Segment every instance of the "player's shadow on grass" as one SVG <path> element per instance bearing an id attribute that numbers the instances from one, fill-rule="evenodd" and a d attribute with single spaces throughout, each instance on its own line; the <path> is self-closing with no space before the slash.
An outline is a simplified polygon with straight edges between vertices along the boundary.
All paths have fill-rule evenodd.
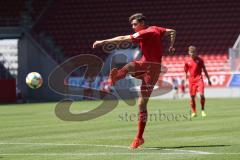
<path id="1" fill-rule="evenodd" d="M 183 146 L 169 147 L 146 147 L 150 149 L 150 148 L 155 149 L 163 150 L 164 149 L 174 149 L 189 148 L 201 148 L 216 147 L 223 147 L 232 146 L 230 145 L 199 145 L 197 146 Z"/>

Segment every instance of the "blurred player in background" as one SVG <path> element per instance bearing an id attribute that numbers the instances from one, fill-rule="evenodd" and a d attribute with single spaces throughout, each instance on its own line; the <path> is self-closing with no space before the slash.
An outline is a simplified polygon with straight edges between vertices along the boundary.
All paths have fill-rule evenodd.
<path id="1" fill-rule="evenodd" d="M 102 79 L 102 81 L 100 83 L 100 92 L 101 90 L 100 94 L 100 98 L 103 99 L 106 94 L 105 95 L 106 91 L 108 93 L 112 92 L 111 86 L 109 84 L 107 79 Z"/>
<path id="2" fill-rule="evenodd" d="M 173 91 L 174 91 L 173 95 L 173 99 L 178 99 L 178 86 L 179 88 L 178 80 L 177 79 L 173 77 L 172 79 Z"/>
<path id="3" fill-rule="evenodd" d="M 128 73 L 137 78 L 142 80 L 141 90 L 141 94 L 138 100 L 139 111 L 138 126 L 138 131 L 136 136 L 130 146 L 131 150 L 137 148 L 144 143 L 143 134 L 146 125 L 147 117 L 147 104 L 150 96 L 152 92 L 154 86 L 159 79 L 159 75 L 161 71 L 161 62 L 163 53 L 162 38 L 164 36 L 170 36 L 170 43 L 169 52 L 173 54 L 175 50 L 173 46 L 175 41 L 176 31 L 172 29 L 168 29 L 156 26 L 147 26 L 145 16 L 141 13 L 137 13 L 129 17 L 129 21 L 133 29 L 137 33 L 131 34 L 133 35 L 120 36 L 110 39 L 103 40 L 97 41 L 93 44 L 93 48 L 103 45 L 107 43 L 119 43 L 125 41 L 133 42 L 138 43 L 140 47 L 142 52 L 142 56 L 140 60 L 131 62 L 125 65 L 123 68 L 119 69 L 113 68 L 110 73 L 109 78 L 109 82 L 112 86 L 117 81 L 124 78 Z"/>
<path id="4" fill-rule="evenodd" d="M 184 79 L 182 79 L 180 84 L 179 87 L 179 93 L 181 94 L 181 98 L 183 98 L 185 96 L 186 92 L 186 84 Z"/>
<path id="5" fill-rule="evenodd" d="M 186 79 L 190 80 L 189 81 L 189 92 L 191 97 L 190 102 L 191 109 L 192 113 L 191 117 L 195 117 L 197 116 L 196 109 L 195 97 L 197 92 L 201 93 L 200 94 L 200 100 L 202 112 L 201 113 L 204 118 L 206 115 L 205 111 L 204 110 L 205 103 L 204 88 L 204 84 L 202 75 L 202 71 L 204 72 L 208 80 L 209 85 L 211 85 L 211 81 L 210 81 L 208 73 L 204 64 L 204 61 L 198 56 L 197 55 L 196 47 L 194 46 L 189 46 L 188 51 L 189 56 L 190 56 L 185 63 L 184 68 L 186 75 Z"/>

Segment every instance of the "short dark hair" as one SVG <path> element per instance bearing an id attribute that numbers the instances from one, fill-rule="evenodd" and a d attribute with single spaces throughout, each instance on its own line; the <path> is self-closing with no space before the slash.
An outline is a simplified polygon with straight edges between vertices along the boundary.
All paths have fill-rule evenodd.
<path id="1" fill-rule="evenodd" d="M 143 22 L 144 21 L 145 23 L 146 17 L 141 13 L 136 13 L 134 14 L 129 17 L 129 21 L 130 23 L 135 19 L 139 22 Z"/>

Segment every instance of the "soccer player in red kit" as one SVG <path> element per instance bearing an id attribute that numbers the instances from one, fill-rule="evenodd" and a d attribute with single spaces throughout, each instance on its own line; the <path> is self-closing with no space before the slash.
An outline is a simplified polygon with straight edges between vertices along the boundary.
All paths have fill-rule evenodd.
<path id="1" fill-rule="evenodd" d="M 196 112 L 196 108 L 195 97 L 197 92 L 201 93 L 200 94 L 200 100 L 202 111 L 202 116 L 205 117 L 206 115 L 205 111 L 204 110 L 205 101 L 204 90 L 204 84 L 202 76 L 202 71 L 204 72 L 208 80 L 209 85 L 211 85 L 211 81 L 210 81 L 208 73 L 204 64 L 204 61 L 198 56 L 197 55 L 195 46 L 189 46 L 188 51 L 189 56 L 190 56 L 185 63 L 184 69 L 186 74 L 186 79 L 190 80 L 189 81 L 189 90 L 191 98 L 190 103 L 192 113 L 191 117 L 195 117 L 197 116 Z"/>
<path id="2" fill-rule="evenodd" d="M 147 26 L 145 22 L 146 20 L 145 16 L 141 13 L 137 13 L 129 17 L 129 21 L 135 33 L 131 35 L 120 36 L 110 39 L 105 40 L 97 41 L 93 44 L 93 48 L 110 42 L 117 43 L 124 41 L 138 43 L 141 49 L 143 56 L 142 54 L 141 60 L 128 63 L 123 68 L 119 69 L 113 68 L 110 73 L 109 78 L 109 82 L 112 86 L 118 80 L 123 79 L 128 73 L 137 78 L 142 80 L 141 90 L 141 94 L 138 100 L 139 111 L 138 124 L 138 131 L 136 136 L 130 146 L 131 150 L 137 148 L 144 143 L 143 134 L 146 125 L 147 117 L 147 104 L 150 96 L 152 92 L 154 86 L 159 78 L 159 76 L 161 69 L 161 61 L 163 53 L 162 38 L 164 36 L 170 36 L 170 44 L 169 51 L 173 54 L 175 50 L 173 46 L 175 41 L 176 31 L 172 29 L 168 29 L 156 26 Z"/>

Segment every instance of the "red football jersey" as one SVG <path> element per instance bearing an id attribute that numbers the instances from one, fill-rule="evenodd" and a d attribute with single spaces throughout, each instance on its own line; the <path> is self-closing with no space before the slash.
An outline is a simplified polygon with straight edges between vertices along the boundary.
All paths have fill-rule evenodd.
<path id="1" fill-rule="evenodd" d="M 187 59 L 187 62 L 186 60 L 184 68 L 185 72 L 189 72 L 189 81 L 191 82 L 195 82 L 201 80 L 202 80 L 202 70 L 204 66 L 204 62 L 201 58 L 197 56 L 196 59 L 191 58 L 191 57 Z"/>
<path id="2" fill-rule="evenodd" d="M 142 53 L 143 57 L 142 55 L 141 61 L 156 62 L 161 63 L 161 61 L 163 53 L 162 38 L 166 30 L 165 28 L 155 26 L 151 26 L 147 28 L 138 32 L 132 35 L 130 35 L 133 42 L 138 43 L 140 46 Z"/>

